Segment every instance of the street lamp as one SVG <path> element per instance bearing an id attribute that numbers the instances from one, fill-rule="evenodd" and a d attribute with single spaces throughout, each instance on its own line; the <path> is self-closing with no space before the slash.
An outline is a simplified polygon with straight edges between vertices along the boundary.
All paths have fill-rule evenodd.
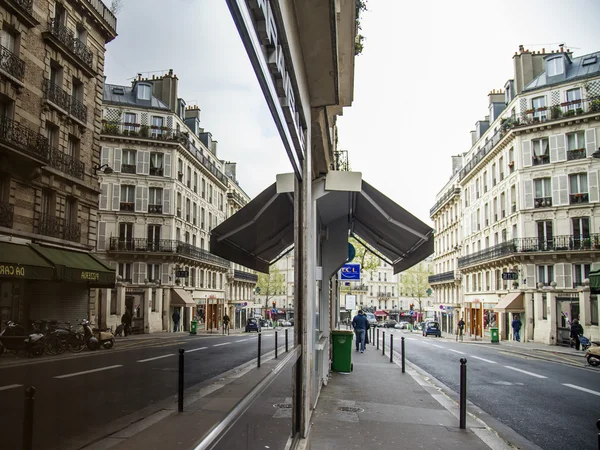
<path id="1" fill-rule="evenodd" d="M 598 150 L 591 154 L 593 155 L 590 155 L 594 158 L 600 158 L 600 148 L 599 146 Z"/>
<path id="2" fill-rule="evenodd" d="M 112 168 L 107 164 L 100 165 L 98 164 L 94 164 L 93 169 L 94 170 L 96 175 L 97 175 L 99 171 L 107 175 L 110 174 L 112 174 L 114 172 Z"/>

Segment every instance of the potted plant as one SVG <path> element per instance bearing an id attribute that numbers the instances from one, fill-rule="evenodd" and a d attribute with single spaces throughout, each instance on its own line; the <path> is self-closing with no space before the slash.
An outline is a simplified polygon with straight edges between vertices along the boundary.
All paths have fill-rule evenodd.
<path id="1" fill-rule="evenodd" d="M 564 115 L 566 117 L 571 117 L 575 115 L 575 110 L 571 109 L 569 110 L 567 110 Z"/>
<path id="2" fill-rule="evenodd" d="M 535 108 L 531 108 L 526 110 L 525 109 L 525 114 L 531 114 L 535 113 L 536 109 Z"/>
<path id="3" fill-rule="evenodd" d="M 556 119 L 561 117 L 562 115 L 562 111 L 560 106 L 559 105 L 555 105 L 551 107 L 551 112 L 552 118 Z"/>
<path id="4" fill-rule="evenodd" d="M 143 137 L 148 137 L 149 133 L 149 127 L 146 125 L 142 125 L 140 128 L 140 135 Z"/>
<path id="5" fill-rule="evenodd" d="M 584 112 L 583 108 L 579 107 L 577 108 L 576 109 L 576 114 L 579 115 L 584 113 Z"/>
<path id="6" fill-rule="evenodd" d="M 590 103 L 590 111 L 595 112 L 600 112 L 600 99 L 597 98 L 597 99 L 592 100 Z"/>

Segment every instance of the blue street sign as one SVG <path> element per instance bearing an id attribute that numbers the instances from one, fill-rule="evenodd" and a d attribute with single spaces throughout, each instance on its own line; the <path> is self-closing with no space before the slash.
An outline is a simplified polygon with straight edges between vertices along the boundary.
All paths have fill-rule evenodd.
<path id="1" fill-rule="evenodd" d="M 356 263 L 347 263 L 342 267 L 341 272 L 341 280 L 360 280 L 360 273 L 361 269 L 360 264 Z"/>
<path id="2" fill-rule="evenodd" d="M 409 311 L 409 313 L 411 316 L 414 315 L 414 311 L 410 310 L 412 311 Z"/>

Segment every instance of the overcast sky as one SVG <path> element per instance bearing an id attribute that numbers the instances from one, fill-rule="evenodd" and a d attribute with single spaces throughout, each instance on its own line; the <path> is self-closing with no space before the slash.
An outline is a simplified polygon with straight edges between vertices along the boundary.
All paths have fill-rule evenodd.
<path id="1" fill-rule="evenodd" d="M 493 89 L 500 89 L 513 75 L 512 58 L 520 43 L 531 50 L 556 49 L 562 42 L 577 55 L 600 51 L 599 0 L 505 0 L 498 2 L 475 0 L 412 2 L 393 0 L 368 0 L 368 11 L 363 14 L 361 32 L 365 37 L 365 50 L 356 60 L 354 103 L 340 119 L 340 148 L 348 151 L 352 169 L 363 173 L 363 178 L 422 220 L 429 223 L 429 210 L 435 202 L 435 196 L 451 176 L 451 156 L 470 149 L 470 133 L 476 121 L 487 115 L 488 93 Z M 202 125 L 218 142 L 218 158 L 238 162 L 238 180 L 252 198 L 274 181 L 276 173 L 291 172 L 291 168 L 254 74 L 224 0 L 167 0 L 170 7 L 165 9 L 165 0 L 123 0 L 124 6 L 118 17 L 118 37 L 107 46 L 105 73 L 110 83 L 129 84 L 137 73 L 161 75 L 172 68 L 179 78 L 179 95 L 189 104 L 197 104 L 202 110 Z"/>

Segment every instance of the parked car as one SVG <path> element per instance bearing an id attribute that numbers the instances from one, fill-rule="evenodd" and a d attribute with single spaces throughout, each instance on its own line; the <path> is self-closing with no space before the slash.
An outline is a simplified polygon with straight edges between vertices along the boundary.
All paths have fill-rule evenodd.
<path id="1" fill-rule="evenodd" d="M 404 321 L 400 321 L 402 322 L 397 323 L 394 328 L 399 329 L 408 329 L 409 322 Z"/>
<path id="2" fill-rule="evenodd" d="M 427 337 L 429 335 L 433 335 L 439 337 L 441 337 L 441 331 L 439 325 L 439 323 L 434 321 L 429 321 L 427 322 L 426 322 L 423 328 L 423 336 Z"/>
<path id="3" fill-rule="evenodd" d="M 259 332 L 260 330 L 260 325 L 257 319 L 253 318 L 249 318 L 246 325 L 245 330 L 247 332 L 254 331 Z"/>
<path id="4" fill-rule="evenodd" d="M 279 326 L 283 327 L 287 327 L 292 326 L 292 323 L 290 321 L 286 320 L 280 319 L 278 323 Z"/>
<path id="5" fill-rule="evenodd" d="M 397 321 L 395 320 L 388 320 L 384 322 L 383 325 L 384 328 L 394 328 L 397 323 Z"/>
<path id="6" fill-rule="evenodd" d="M 294 318 L 291 318 L 287 321 L 291 324 L 289 325 L 292 326 L 294 325 Z"/>
<path id="7" fill-rule="evenodd" d="M 375 315 L 372 313 L 368 312 L 365 314 L 366 316 L 370 326 L 375 327 L 379 326 Z"/>

